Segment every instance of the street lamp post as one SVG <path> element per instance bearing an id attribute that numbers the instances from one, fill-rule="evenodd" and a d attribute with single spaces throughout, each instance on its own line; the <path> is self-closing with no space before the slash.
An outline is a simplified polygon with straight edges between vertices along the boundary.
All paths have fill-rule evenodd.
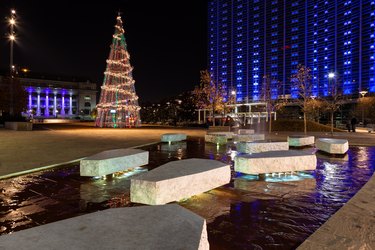
<path id="1" fill-rule="evenodd" d="M 237 114 L 237 103 L 236 92 L 237 91 L 233 90 L 232 89 L 231 94 L 234 98 L 235 110 L 235 114 Z"/>
<path id="2" fill-rule="evenodd" d="M 13 80 L 14 76 L 15 68 L 13 61 L 13 47 L 15 39 L 15 34 L 14 29 L 16 22 L 16 11 L 13 9 L 11 9 L 11 12 L 9 20 L 10 30 L 9 36 L 10 44 L 10 66 L 9 64 L 10 72 L 10 104 L 9 113 L 12 117 L 14 114 L 14 101 Z"/>
<path id="3" fill-rule="evenodd" d="M 10 19 L 9 17 L 10 31 L 9 35 L 10 45 L 10 73 L 12 78 L 14 73 L 15 68 L 13 62 L 13 47 L 15 39 L 15 33 L 14 29 L 16 22 L 16 12 L 13 8 L 11 11 Z"/>
<path id="4" fill-rule="evenodd" d="M 328 74 L 329 82 L 329 86 L 330 84 L 329 88 L 332 93 L 330 94 L 332 95 L 336 94 L 332 92 L 335 90 L 336 86 L 333 86 L 332 84 L 332 80 L 336 79 L 335 78 L 335 73 L 332 72 Z M 335 84 L 334 82 L 333 84 Z"/>
<path id="5" fill-rule="evenodd" d="M 362 103 L 362 122 L 362 126 L 364 126 L 364 103 Z M 360 93 L 362 98 L 362 102 L 363 102 L 363 100 L 364 96 L 369 92 L 367 91 L 361 91 L 358 93 Z"/>

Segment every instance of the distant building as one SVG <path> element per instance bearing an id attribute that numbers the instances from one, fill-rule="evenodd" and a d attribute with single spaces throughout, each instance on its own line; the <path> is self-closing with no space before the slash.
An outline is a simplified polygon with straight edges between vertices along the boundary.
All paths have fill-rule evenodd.
<path id="1" fill-rule="evenodd" d="M 329 96 L 329 84 L 337 80 L 341 85 L 345 95 L 359 97 L 359 91 L 366 91 L 375 94 L 375 0 L 219 0 L 211 0 L 208 4 L 208 68 L 215 80 L 226 84 L 228 92 L 235 90 L 237 102 L 249 102 L 260 99 L 263 77 L 267 75 L 276 80 L 275 85 L 280 82 L 282 86 L 274 88 L 278 90 L 278 95 L 294 95 L 290 81 L 290 76 L 296 72 L 296 65 L 301 64 L 311 67 L 313 80 L 313 95 L 318 96 Z M 334 73 L 336 77 L 329 79 L 328 73 Z"/>
<path id="2" fill-rule="evenodd" d="M 32 75 L 21 75 L 23 74 L 17 76 L 22 86 L 24 87 L 28 94 L 27 107 L 27 115 L 31 115 L 35 118 L 72 118 L 79 117 L 82 119 L 90 119 L 91 111 L 96 107 L 97 99 L 97 85 L 88 81 L 84 81 L 81 79 L 66 79 L 58 77 L 48 77 Z M 0 82 L 2 81 L 2 77 L 0 75 Z"/>

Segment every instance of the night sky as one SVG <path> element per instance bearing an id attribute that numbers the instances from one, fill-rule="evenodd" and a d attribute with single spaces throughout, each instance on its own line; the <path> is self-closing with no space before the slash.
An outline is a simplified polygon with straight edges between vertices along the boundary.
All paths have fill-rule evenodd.
<path id="1" fill-rule="evenodd" d="M 18 41 L 14 49 L 14 65 L 30 68 L 32 72 L 65 77 L 83 77 L 102 85 L 106 63 L 109 53 L 116 16 L 119 9 L 122 13 L 125 33 L 132 64 L 134 68 L 133 75 L 136 82 L 135 87 L 141 101 L 158 101 L 166 97 L 170 97 L 191 89 L 199 82 L 199 71 L 206 68 L 207 56 L 207 0 L 185 0 L 163 1 L 121 0 L 89 1 L 62 1 L 22 0 L 16 1 L 0 0 L 0 16 L 2 21 L 0 27 L 0 68 L 8 70 L 9 60 L 9 43 L 6 36 L 8 29 L 5 17 L 9 16 L 10 8 L 15 8 L 17 12 L 17 19 L 19 24 L 16 31 Z"/>

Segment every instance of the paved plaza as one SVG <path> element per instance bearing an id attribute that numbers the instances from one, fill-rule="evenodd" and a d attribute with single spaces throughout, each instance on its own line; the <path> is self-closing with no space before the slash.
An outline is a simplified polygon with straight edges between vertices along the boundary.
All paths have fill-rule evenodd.
<path id="1" fill-rule="evenodd" d="M 32 131 L 14 131 L 0 128 L 0 179 L 19 174 L 23 171 L 31 171 L 38 168 L 77 160 L 106 150 L 132 147 L 159 142 L 162 134 L 169 133 L 184 133 L 191 137 L 204 137 L 208 129 L 198 128 L 188 128 L 145 126 L 141 128 L 125 129 L 102 129 L 93 127 L 93 123 L 79 123 L 75 124 L 39 124 L 35 126 L 36 130 Z M 366 185 L 353 198 L 306 241 L 299 249 L 313 249 L 318 245 L 322 247 L 347 248 L 353 246 L 358 249 L 372 244 L 372 240 L 368 238 L 372 233 L 374 223 L 367 223 L 367 221 L 373 222 L 374 205 L 375 199 L 373 192 L 373 188 L 375 184 L 375 177 L 373 176 Z M 364 131 L 355 133 L 342 132 L 334 133 L 333 137 L 337 139 L 347 139 L 350 146 L 375 146 L 375 134 L 370 134 Z M 266 134 L 266 140 L 287 141 L 287 135 L 300 135 L 304 133 L 284 132 Z M 324 132 L 311 132 L 307 134 L 320 138 L 331 138 L 331 134 Z M 344 217 L 347 223 L 345 231 L 340 225 Z M 358 214 L 361 214 L 361 221 L 358 222 Z M 362 228 L 354 231 L 356 225 Z M 337 239 L 347 239 L 344 243 Z"/>
<path id="2" fill-rule="evenodd" d="M 207 130 L 202 128 L 183 128 L 167 127 L 145 126 L 141 128 L 126 129 L 98 128 L 93 127 L 93 123 L 77 123 L 75 124 L 64 124 L 36 125 L 39 130 L 29 131 L 13 131 L 0 128 L 0 177 L 3 176 L 46 166 L 72 161 L 98 153 L 105 150 L 133 147 L 151 143 L 159 142 L 162 134 L 169 133 L 185 133 L 189 136 L 198 137 L 202 137 L 206 134 Z M 354 145 L 371 146 L 375 145 L 375 134 L 364 133 L 351 133 L 344 132 L 340 133 L 334 133 L 334 138 L 339 138 L 348 139 L 350 145 Z M 301 133 L 291 133 L 283 132 L 266 135 L 266 139 L 286 141 L 289 134 L 303 134 Z M 317 138 L 322 137 L 331 137 L 330 133 L 320 132 L 312 132 L 308 135 L 313 135 Z"/>
<path id="3" fill-rule="evenodd" d="M 185 133 L 189 136 L 199 136 L 203 137 L 206 131 L 202 129 L 182 129 L 149 127 L 133 129 L 114 129 L 110 128 L 106 129 L 95 128 L 87 124 L 78 126 L 76 125 L 44 126 L 49 130 L 23 131 L 13 131 L 0 128 L 0 176 L 11 174 L 32 169 L 75 160 L 95 154 L 105 150 L 133 147 L 150 143 L 159 142 L 162 134 L 167 133 Z"/>

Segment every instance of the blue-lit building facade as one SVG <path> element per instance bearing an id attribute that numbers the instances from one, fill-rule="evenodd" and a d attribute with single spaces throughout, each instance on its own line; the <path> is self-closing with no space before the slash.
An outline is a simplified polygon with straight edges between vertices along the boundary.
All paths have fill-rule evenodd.
<path id="1" fill-rule="evenodd" d="M 235 90 L 237 102 L 249 102 L 260 100 L 263 77 L 267 75 L 274 80 L 274 97 L 293 95 L 294 92 L 290 83 L 290 77 L 296 72 L 297 64 L 302 64 L 311 68 L 313 87 L 313 96 L 329 96 L 329 85 L 333 81 L 342 84 L 343 94 L 359 97 L 359 92 L 364 90 L 375 94 L 375 0 L 345 0 L 339 1 L 327 0 L 213 0 L 208 3 L 208 67 L 215 81 L 224 83 L 229 91 Z M 335 78 L 329 79 L 328 73 L 335 73 Z"/>

